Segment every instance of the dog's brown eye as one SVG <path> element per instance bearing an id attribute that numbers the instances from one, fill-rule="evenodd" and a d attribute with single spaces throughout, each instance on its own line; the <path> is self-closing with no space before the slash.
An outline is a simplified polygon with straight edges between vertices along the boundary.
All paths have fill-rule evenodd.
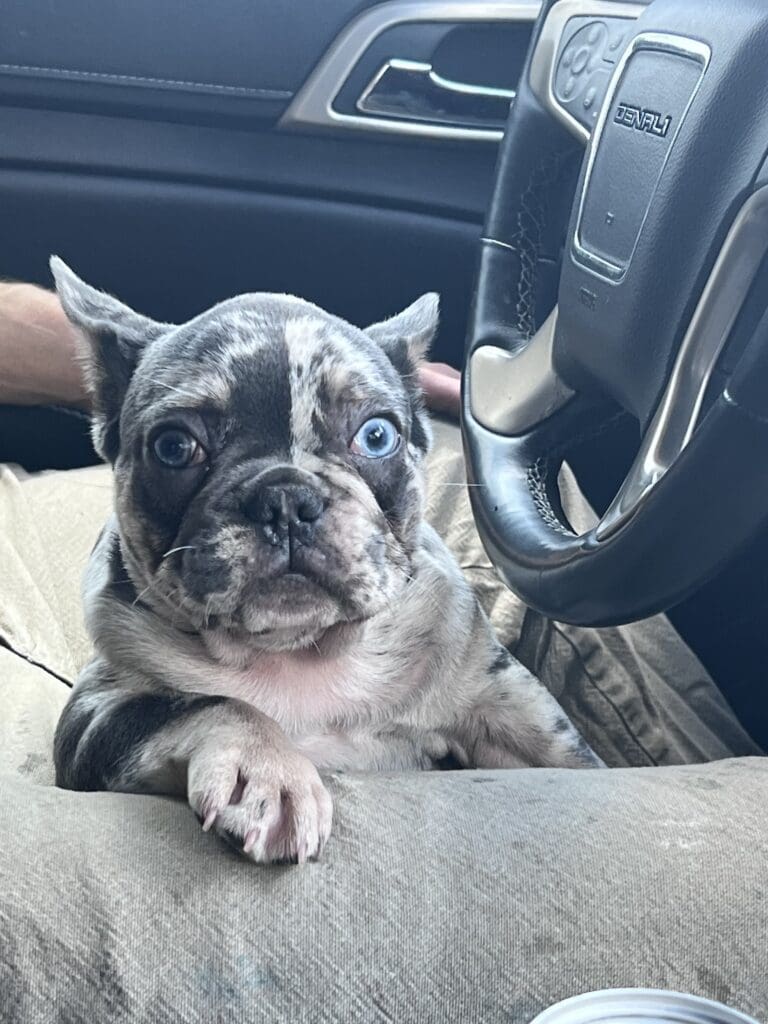
<path id="1" fill-rule="evenodd" d="M 206 454 L 199 442 L 189 432 L 176 428 L 169 428 L 158 434 L 153 441 L 152 449 L 158 461 L 169 468 L 180 469 L 199 464 L 205 460 Z"/>

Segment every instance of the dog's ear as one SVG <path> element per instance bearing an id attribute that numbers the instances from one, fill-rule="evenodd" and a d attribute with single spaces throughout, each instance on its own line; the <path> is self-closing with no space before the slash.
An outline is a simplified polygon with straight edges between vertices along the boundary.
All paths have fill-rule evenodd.
<path id="1" fill-rule="evenodd" d="M 137 313 L 113 297 L 86 284 L 58 257 L 52 256 L 50 264 L 60 301 L 69 320 L 80 330 L 85 342 L 82 349 L 85 382 L 92 399 L 93 413 L 93 440 L 98 452 L 112 463 L 115 459 L 119 448 L 119 420 L 121 407 L 132 376 L 146 347 L 170 329 L 171 325 L 160 323 Z"/>
<path id="2" fill-rule="evenodd" d="M 424 396 L 417 371 L 420 364 L 425 360 L 437 330 L 439 321 L 439 295 L 428 292 L 396 316 L 367 328 L 366 333 L 379 343 L 390 360 L 403 379 L 410 401 L 412 414 L 411 431 L 411 440 L 422 455 L 427 453 L 431 447 L 432 435 L 429 420 L 424 407 Z"/>
<path id="3" fill-rule="evenodd" d="M 400 313 L 386 320 L 366 328 L 366 333 L 380 344 L 394 365 L 404 376 L 408 376 L 425 359 L 438 328 L 439 318 L 439 296 L 435 293 L 426 293 Z"/>

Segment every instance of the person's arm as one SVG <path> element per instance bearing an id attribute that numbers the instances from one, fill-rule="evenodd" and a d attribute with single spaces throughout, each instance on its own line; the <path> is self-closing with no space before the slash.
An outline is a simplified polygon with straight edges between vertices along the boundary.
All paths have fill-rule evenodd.
<path id="1" fill-rule="evenodd" d="M 77 356 L 77 332 L 67 319 L 55 293 L 30 284 L 0 282 L 0 403 L 33 405 L 38 404 L 76 405 L 87 409 L 89 399 L 85 389 Z M 435 411 L 457 416 L 459 407 L 460 374 L 447 364 L 425 363 L 421 369 L 421 378 L 428 406 Z"/>
<path id="2" fill-rule="evenodd" d="M 77 333 L 66 317 L 56 294 L 31 284 L 0 282 L 0 403 L 31 405 L 36 404 L 57 404 L 87 407 L 88 401 L 77 356 Z"/>

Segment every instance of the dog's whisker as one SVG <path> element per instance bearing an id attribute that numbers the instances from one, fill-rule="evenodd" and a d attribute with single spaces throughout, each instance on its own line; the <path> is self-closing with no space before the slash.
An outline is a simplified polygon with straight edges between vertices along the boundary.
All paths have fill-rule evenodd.
<path id="1" fill-rule="evenodd" d="M 184 597 L 178 587 L 171 587 L 170 589 L 159 591 L 159 595 L 171 611 L 174 617 L 174 624 L 177 613 L 183 610 Z"/>
<path id="2" fill-rule="evenodd" d="M 173 548 L 163 554 L 161 560 L 165 559 L 171 555 L 180 551 L 189 550 L 195 551 L 197 547 L 190 545 L 186 545 Z"/>
<path id="3" fill-rule="evenodd" d="M 191 393 L 180 388 L 159 380 L 151 378 L 147 379 L 158 386 L 177 393 L 187 398 L 195 398 Z"/>
<path id="4" fill-rule="evenodd" d="M 132 603 L 132 606 L 135 606 L 141 599 L 151 588 L 151 583 L 141 591 L 136 597 Z"/>

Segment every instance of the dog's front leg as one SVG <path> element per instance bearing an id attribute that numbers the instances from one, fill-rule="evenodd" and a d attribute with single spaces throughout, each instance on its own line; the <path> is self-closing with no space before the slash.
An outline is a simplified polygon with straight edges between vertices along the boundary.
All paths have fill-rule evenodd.
<path id="1" fill-rule="evenodd" d="M 562 709 L 544 686 L 501 646 L 496 646 L 474 688 L 476 696 L 461 720 L 457 734 L 458 744 L 471 768 L 513 768 L 526 767 L 599 768 L 605 766 L 580 735 Z"/>
<path id="2" fill-rule="evenodd" d="M 187 694 L 124 679 L 99 658 L 85 669 L 60 719 L 55 740 L 56 782 L 68 789 L 156 793 L 185 796 L 206 830 L 212 828 L 247 856 L 259 862 L 304 861 L 318 855 L 329 835 L 332 815 L 332 801 L 313 764 L 294 749 L 276 723 L 246 703 L 226 697 Z"/>

